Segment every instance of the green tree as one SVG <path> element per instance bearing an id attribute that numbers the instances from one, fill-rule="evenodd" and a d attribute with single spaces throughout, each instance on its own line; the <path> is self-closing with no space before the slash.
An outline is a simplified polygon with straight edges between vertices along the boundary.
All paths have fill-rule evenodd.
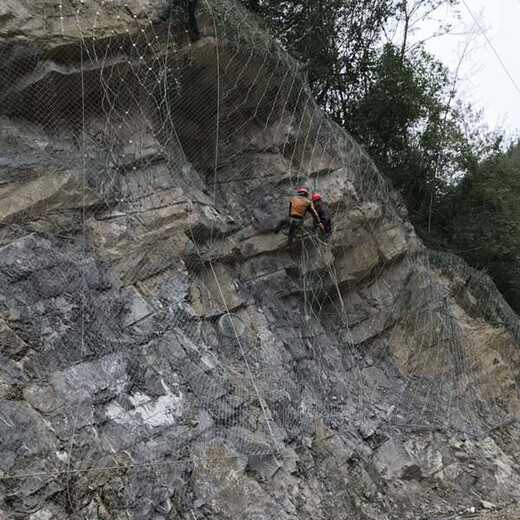
<path id="1" fill-rule="evenodd" d="M 437 231 L 449 249 L 463 257 L 471 265 L 480 269 L 484 269 L 491 275 L 498 287 L 516 311 L 520 311 L 520 144 L 516 144 L 503 154 L 496 149 L 493 155 L 476 166 L 440 203 L 436 225 Z"/>
<path id="2" fill-rule="evenodd" d="M 466 168 L 473 155 L 473 148 L 467 137 L 462 124 L 465 111 L 460 107 L 451 103 L 451 82 L 448 71 L 442 64 L 420 48 L 403 59 L 399 47 L 387 44 L 374 66 L 373 81 L 365 95 L 357 102 L 351 104 L 344 124 L 365 147 L 383 173 L 389 177 L 405 198 L 413 221 L 423 237 L 428 231 L 432 213 L 435 209 L 434 200 L 445 192 L 450 181 Z"/>
<path id="3" fill-rule="evenodd" d="M 428 245 L 458 253 L 473 266 L 487 270 L 513 306 L 520 312 L 520 180 L 520 145 L 515 146 L 506 153 L 501 152 L 501 138 L 482 129 L 478 116 L 470 107 L 457 99 L 457 82 L 439 61 L 425 51 L 423 44 L 413 34 L 443 6 L 456 5 L 459 0 L 241 0 L 252 10 L 262 16 L 271 31 L 296 58 L 307 63 L 309 84 L 317 100 L 326 112 L 351 133 L 365 147 L 380 169 L 403 195 L 418 233 Z M 431 37 L 446 34 L 451 28 L 439 25 Z"/>
<path id="4" fill-rule="evenodd" d="M 437 197 L 443 190 L 447 178 L 457 174 L 471 149 L 462 121 L 465 111 L 459 110 L 453 102 L 454 89 L 447 70 L 416 43 L 410 45 L 410 35 L 442 5 L 453 5 L 457 0 L 244 0 L 249 7 L 262 15 L 286 48 L 300 60 L 309 62 L 309 84 L 319 104 L 341 125 L 351 132 L 372 156 L 379 167 L 404 194 L 414 222 L 421 233 L 430 231 L 432 216 Z M 394 34 L 393 43 L 389 42 L 390 33 Z"/>
<path id="5" fill-rule="evenodd" d="M 349 102 L 359 97 L 369 79 L 365 76 L 370 64 L 378 54 L 385 25 L 394 14 L 396 9 L 395 0 L 242 0 L 245 5 L 262 17 L 271 31 L 292 55 L 304 63 L 308 63 L 308 77 L 311 88 L 318 102 L 327 110 L 341 111 L 341 107 L 347 108 Z"/>

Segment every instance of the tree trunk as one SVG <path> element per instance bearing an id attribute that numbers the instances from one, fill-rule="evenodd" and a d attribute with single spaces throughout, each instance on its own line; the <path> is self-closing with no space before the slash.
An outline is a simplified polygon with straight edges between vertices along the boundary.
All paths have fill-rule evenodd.
<path id="1" fill-rule="evenodd" d="M 407 0 L 403 0 L 403 11 L 405 19 L 405 22 L 403 38 L 400 55 L 401 61 L 403 61 L 405 56 L 408 38 L 410 19 L 410 15 L 408 12 Z"/>

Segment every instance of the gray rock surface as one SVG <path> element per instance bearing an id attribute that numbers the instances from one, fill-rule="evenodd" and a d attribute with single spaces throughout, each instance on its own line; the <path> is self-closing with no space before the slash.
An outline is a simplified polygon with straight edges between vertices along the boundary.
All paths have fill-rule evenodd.
<path id="1" fill-rule="evenodd" d="M 149 23 L 160 7 L 147 1 L 59 3 L 0 0 L 0 518 L 37 520 L 80 519 L 220 519 L 268 520 L 436 518 L 488 503 L 501 504 L 520 498 L 518 404 L 519 321 L 489 280 L 454 258 L 428 253 L 418 241 L 398 197 L 389 192 L 370 161 L 352 139 L 326 119 L 309 96 L 298 68 L 233 1 L 209 1 L 199 12 L 204 38 L 190 45 L 177 16 L 171 28 Z M 301 183 L 325 194 L 334 217 L 334 233 L 326 244 L 309 227 L 292 249 L 272 230 L 287 210 L 287 199 Z M 219 319 L 231 311 L 246 325 L 243 335 L 231 338 L 219 329 Z"/>

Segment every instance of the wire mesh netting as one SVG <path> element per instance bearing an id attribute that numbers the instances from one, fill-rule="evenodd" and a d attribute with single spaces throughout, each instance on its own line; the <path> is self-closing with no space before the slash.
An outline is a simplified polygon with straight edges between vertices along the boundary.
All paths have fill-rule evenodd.
<path id="1" fill-rule="evenodd" d="M 464 275 L 457 294 L 447 266 L 434 262 L 415 239 L 399 201 L 363 151 L 346 132 L 325 117 L 310 94 L 303 71 L 238 3 L 231 0 L 203 0 L 197 10 L 203 38 L 193 42 L 182 6 L 165 22 L 156 21 L 162 5 L 143 3 L 62 1 L 35 14 L 46 29 L 38 38 L 4 48 L 0 86 L 0 113 L 6 170 L 0 182 L 1 214 L 0 337 L 6 346 L 0 424 L 6 439 L 0 486 L 14 508 L 31 487 L 35 502 L 54 500 L 75 512 L 86 508 L 84 489 L 103 490 L 103 505 L 111 515 L 146 507 L 135 497 L 152 495 L 155 505 L 166 500 L 161 491 L 210 461 L 243 456 L 283 456 L 317 434 L 318 423 L 328 431 L 353 423 L 368 431 L 375 417 L 389 431 L 454 430 L 475 436 L 483 435 L 517 409 L 517 375 L 518 318 L 496 299 L 494 290 L 472 302 L 462 300 L 484 286 Z M 284 216 L 288 197 L 301 185 L 324 194 L 333 216 L 334 234 L 328 242 L 308 221 L 292 249 L 285 248 L 285 236 L 272 233 L 276 219 Z M 500 332 L 488 328 L 491 315 Z"/>

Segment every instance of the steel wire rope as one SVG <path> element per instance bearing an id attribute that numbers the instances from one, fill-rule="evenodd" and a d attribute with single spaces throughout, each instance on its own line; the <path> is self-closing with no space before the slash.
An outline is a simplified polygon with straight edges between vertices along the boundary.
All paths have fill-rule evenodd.
<path id="1" fill-rule="evenodd" d="M 310 100 L 307 95 L 305 103 L 305 107 L 301 111 L 301 117 L 299 123 L 295 141 L 293 146 L 293 150 L 291 155 L 290 164 L 294 165 L 294 160 L 298 146 L 298 142 L 300 139 L 300 135 L 302 134 L 301 130 L 306 113 Z M 300 183 L 301 172 L 299 167 L 296 181 Z M 289 140 L 289 135 L 284 147 L 285 152 L 285 147 Z M 293 180 L 293 176 L 291 174 L 291 184 Z"/>
<path id="2" fill-rule="evenodd" d="M 348 318 L 345 312 L 342 296 L 337 282 L 337 278 L 328 263 L 327 260 L 325 260 L 329 270 L 329 276 L 334 280 L 336 289 L 338 294 L 338 298 L 341 304 L 340 306 L 343 323 L 346 327 L 348 333 Z M 352 360 L 353 360 L 353 368 L 357 369 L 359 385 L 358 386 L 359 393 L 358 394 L 358 399 L 361 395 L 362 391 L 361 392 L 362 387 L 361 383 L 362 379 L 361 376 L 361 372 L 358 365 L 354 362 L 356 355 L 355 357 L 354 351 L 351 347 L 349 341 L 345 341 L 346 344 Z M 317 240 L 315 236 L 309 234 L 310 239 L 315 247 L 317 241 L 319 246 L 315 248 L 321 253 L 320 246 L 321 241 Z"/>
<path id="3" fill-rule="evenodd" d="M 235 334 L 247 371 L 256 394 L 273 444 L 273 448 L 278 452 L 278 448 L 274 434 L 267 413 L 252 372 L 240 338 L 236 330 L 234 322 L 231 319 L 231 324 Z M 214 187 L 213 196 L 215 202 L 216 196 L 216 180 L 218 169 L 218 147 L 219 143 L 218 134 L 220 115 L 220 69 L 218 47 L 218 38 L 217 41 L 217 123 L 216 134 L 214 177 Z M 227 312 L 229 315 L 230 311 L 212 262 L 209 265 Z M 216 21 L 213 19 L 215 34 L 217 35 Z M 212 12 L 207 0 L 205 0 L 209 10 Z"/>
<path id="4" fill-rule="evenodd" d="M 251 382 L 265 419 L 273 445 L 277 449 L 278 449 L 263 403 L 262 398 L 260 394 L 254 378 L 241 341 L 237 331 L 236 330 L 233 320 L 230 321 L 237 341 L 239 345 L 242 357 L 245 363 L 248 376 Z M 224 297 L 223 292 L 214 269 L 212 262 L 203 265 L 209 265 L 212 274 L 214 278 L 221 296 L 222 303 L 224 304 L 227 314 L 230 315 L 230 310 Z M 199 257 L 202 261 L 202 258 L 196 239 L 194 243 Z"/>
<path id="5" fill-rule="evenodd" d="M 290 73 L 290 69 L 288 67 L 281 81 L 281 85 L 279 89 L 278 89 L 270 111 L 266 119 L 266 121 L 264 125 L 264 131 L 266 131 L 269 126 L 269 123 L 274 112 L 278 104 L 278 99 L 282 91 L 283 90 L 281 86 L 285 84 L 286 79 Z"/>
<path id="6" fill-rule="evenodd" d="M 306 140 L 309 136 L 309 133 L 307 131 L 306 138 Z M 298 135 L 297 142 L 300 138 L 300 133 L 298 133 Z M 211 267 L 214 272 L 213 264 Z M 258 104 L 257 106 L 257 110 L 259 108 Z M 83 97 L 83 102 L 84 100 L 84 95 Z M 489 302 L 487 304 L 489 307 Z M 84 192 L 83 190 L 83 194 L 84 196 Z M 310 296 L 313 297 L 313 295 Z M 84 112 L 83 113 L 84 115 Z M 85 205 L 84 206 L 85 208 Z"/>
<path id="7" fill-rule="evenodd" d="M 86 300 L 86 279 L 85 275 L 86 261 L 86 199 L 85 195 L 86 185 L 86 118 L 85 93 L 85 83 L 83 61 L 83 38 L 81 38 L 80 45 L 80 74 L 81 96 L 82 130 L 82 142 L 81 146 L 82 162 L 81 178 L 82 198 L 81 224 L 82 228 L 81 255 L 83 261 L 81 267 L 81 325 L 80 348 L 83 356 L 85 352 L 85 322 Z M 67 453 L 67 470 L 70 470 L 77 426 L 79 407 L 80 403 L 79 401 L 74 416 L 74 420 Z M 68 477 L 66 483 L 67 498 L 72 511 L 76 511 L 72 500 L 70 482 Z M 76 13 L 76 19 L 81 36 L 81 27 L 79 17 L 79 7 Z"/>
<path id="8" fill-rule="evenodd" d="M 462 0 L 465 7 L 473 19 L 476 25 L 494 54 L 502 68 L 511 82 L 516 91 L 520 94 L 520 87 L 509 70 L 504 61 L 489 38 L 486 32 L 480 23 L 478 19 L 470 8 L 466 0 Z"/>
<path id="9" fill-rule="evenodd" d="M 431 381 L 423 398 L 422 417 L 428 404 L 430 394 L 435 384 L 438 392 L 444 393 L 447 390 L 445 386 L 444 380 L 447 374 L 451 374 L 451 379 L 446 383 L 449 390 L 448 408 L 446 418 L 447 423 L 450 424 L 450 415 L 451 403 L 455 393 L 455 379 L 451 369 L 447 370 L 443 367 L 450 367 L 454 359 L 456 360 L 460 354 L 459 349 L 450 349 L 454 356 L 448 357 L 443 357 L 443 362 L 440 361 L 441 350 L 444 350 L 444 356 L 448 356 L 450 352 L 445 349 L 437 348 L 434 369 L 441 370 L 441 375 L 440 382 Z M 445 323 L 442 319 L 442 315 L 438 313 L 442 311 L 442 307 L 435 307 L 431 302 L 435 302 L 431 288 L 433 283 L 430 266 L 423 266 L 428 273 L 428 287 L 430 288 L 430 304 L 424 310 L 420 310 L 416 315 L 423 323 L 422 327 L 429 326 L 432 330 L 431 338 L 435 337 L 433 332 L 434 322 L 441 317 L 439 333 L 438 337 L 442 340 Z M 409 402 L 410 409 L 421 390 L 421 376 L 414 386 L 415 387 L 412 398 Z M 429 334 L 424 334 L 422 339 L 417 357 L 420 361 L 420 354 L 426 342 L 424 337 Z M 437 407 L 440 402 L 439 397 L 436 402 Z M 414 372 L 411 372 L 411 376 L 413 381 Z"/>
<path id="10" fill-rule="evenodd" d="M 445 362 L 446 367 L 449 361 L 452 367 L 448 370 L 443 371 L 443 378 L 445 373 L 451 374 L 450 389 L 451 389 L 447 415 L 447 422 L 449 425 L 452 403 L 453 399 L 457 409 L 461 415 L 467 405 L 468 417 L 471 412 L 469 405 L 470 398 L 467 395 L 463 400 L 459 390 L 460 378 L 467 376 L 467 368 L 464 367 L 464 360 L 465 356 L 459 330 L 455 330 L 454 319 L 447 304 L 447 296 L 445 295 L 438 310 L 438 313 L 441 319 L 441 335 L 449 337 L 449 347 L 447 355 L 451 354 L 450 359 Z M 426 262 L 430 273 L 431 271 L 431 266 L 427 257 Z M 445 327 L 449 327 L 446 332 Z"/>
<path id="11" fill-rule="evenodd" d="M 234 173 L 226 182 L 229 182 L 248 169 L 248 164 L 245 164 L 243 168 Z M 279 130 L 282 124 L 283 118 L 280 118 L 278 126 L 274 134 L 273 138 L 273 142 L 276 142 Z M 235 154 L 231 154 L 229 159 L 224 162 L 230 162 L 236 157 L 240 156 L 242 152 L 239 149 Z M 281 156 L 284 157 L 285 151 L 285 147 L 289 140 L 289 134 L 287 134 L 283 147 L 280 153 Z M 291 96 L 292 88 L 293 83 L 290 90 L 287 95 L 286 103 L 282 112 L 284 113 L 288 102 Z M 301 85 L 298 97 L 304 89 L 303 85 Z M 287 160 L 287 164 L 290 170 L 291 168 L 291 164 L 290 160 Z M 294 75 L 293 79 L 298 76 Z"/>
<path id="12" fill-rule="evenodd" d="M 350 332 L 348 315 L 346 312 L 343 300 L 343 296 L 340 290 L 336 272 L 331 265 L 328 267 L 329 275 L 333 281 L 337 296 L 340 302 L 340 309 L 342 320 L 342 327 L 344 327 L 348 335 L 352 334 Z M 357 399 L 358 397 L 358 403 L 365 401 L 366 395 L 365 390 L 362 383 L 361 370 L 359 366 L 355 361 L 356 357 L 354 347 L 351 346 L 350 337 L 347 336 L 344 342 L 346 344 L 348 352 L 352 361 L 355 372 L 357 372 L 358 380 L 357 388 L 358 390 Z"/>
<path id="13" fill-rule="evenodd" d="M 82 97 L 83 109 L 82 114 L 83 112 L 83 117 L 84 119 L 85 111 L 85 100 L 84 87 L 84 83 L 83 81 Z M 83 154 L 82 152 L 83 159 L 83 163 L 85 159 L 86 148 L 85 150 L 85 144 L 83 144 L 82 149 L 83 147 Z M 85 210 L 86 206 L 87 205 L 83 204 L 83 215 Z M 83 191 L 83 195 L 85 192 L 85 183 L 83 183 L 84 188 Z M 83 132 L 83 137 L 85 137 L 85 132 Z M 85 239 L 85 236 L 83 232 L 83 239 Z M 82 45 L 81 49 L 83 50 L 83 44 L 80 45 Z M 75 414 L 76 419 L 77 421 L 77 414 Z M 81 70 L 83 70 L 83 67 L 81 67 Z M 131 375 L 130 375 L 130 377 L 135 377 Z M 69 458 L 69 464 L 70 462 L 70 456 Z M 78 26 L 80 25 L 78 22 Z M 84 219 L 83 217 L 83 221 L 84 223 Z M 83 274 L 84 276 L 84 272 L 83 270 Z M 84 305 L 83 303 L 83 307 L 84 309 Z M 83 330 L 84 332 L 84 328 L 83 326 Z M 84 172 L 84 167 L 83 170 Z M 84 339 L 83 342 L 84 344 Z"/>
<path id="14" fill-rule="evenodd" d="M 483 299 L 486 303 L 486 305 L 483 309 L 480 304 L 481 299 L 479 299 L 479 311 L 483 316 L 487 316 L 489 312 L 488 309 L 494 299 L 491 295 L 488 286 L 486 289 L 487 297 Z M 506 366 L 510 375 L 510 378 L 513 383 L 514 388 L 516 392 L 517 398 L 520 394 L 518 383 L 518 379 L 513 371 L 513 368 L 509 362 Z M 514 338 L 518 338 L 518 334 L 515 329 L 511 332 L 509 328 L 506 328 L 509 334 L 511 334 L 513 341 L 518 341 Z M 513 318 L 516 324 L 516 330 L 518 330 L 519 322 L 518 316 L 513 312 Z M 498 407 L 497 401 L 495 398 L 495 406 Z M 502 357 L 503 353 L 499 351 L 499 355 Z"/>
<path id="15" fill-rule="evenodd" d="M 308 139 L 311 132 L 311 130 L 316 110 L 311 110 L 311 112 L 309 120 L 309 126 L 307 131 L 305 134 L 305 139 L 301 148 L 302 150 L 301 157 L 299 161 L 299 162 L 302 166 L 305 162 L 304 159 L 307 146 Z M 313 157 L 312 152 L 311 155 L 309 159 L 309 162 L 312 166 L 312 161 Z M 311 173 L 313 172 L 309 172 L 309 174 Z"/>
<path id="16" fill-rule="evenodd" d="M 421 355 L 428 342 L 433 336 L 429 335 L 427 329 L 421 336 L 418 352 L 411 352 L 408 354 L 407 365 L 409 359 L 413 356 L 417 359 L 416 363 L 412 365 L 412 368 L 407 375 L 408 383 L 403 389 L 403 395 L 405 391 L 408 395 L 407 404 L 407 416 L 411 413 L 415 405 L 414 403 L 422 397 L 423 385 L 422 375 L 415 375 L 421 371 Z M 431 318 L 429 309 L 419 310 L 415 314 L 415 324 L 413 334 L 415 335 L 418 328 L 417 323 L 418 319 L 422 328 L 429 325 L 431 328 Z M 436 349 L 437 361 L 435 367 L 439 367 L 439 359 L 440 349 Z M 427 360 L 430 356 L 431 344 L 425 354 Z M 429 388 L 431 388 L 435 381 L 431 381 Z M 442 387 L 443 376 L 441 376 L 441 385 Z M 427 403 L 427 396 L 424 402 Z M 441 364 L 444 368 L 445 363 Z"/>
<path id="17" fill-rule="evenodd" d="M 438 387 L 441 394 L 446 392 L 446 388 L 443 386 L 445 378 L 448 391 L 448 407 L 446 411 L 446 424 L 451 424 L 451 411 L 454 402 L 458 411 L 463 411 L 464 401 L 461 408 L 459 393 L 457 389 L 457 367 L 460 363 L 462 353 L 460 347 L 460 342 L 451 337 L 447 345 L 445 341 L 446 314 L 447 316 L 446 302 L 443 301 L 440 307 L 434 308 L 430 311 L 431 315 L 429 318 L 432 324 L 434 320 L 440 321 L 437 333 L 439 344 L 437 347 L 439 354 L 442 349 L 444 355 L 444 359 L 442 363 L 442 368 L 437 355 L 437 364 L 438 368 L 441 372 L 441 379 Z M 433 380 L 429 387 L 425 400 L 425 406 L 435 382 Z M 437 332 L 432 330 L 432 335 Z"/>
<path id="18" fill-rule="evenodd" d="M 229 320 L 236 336 L 236 340 L 238 344 L 247 369 L 247 371 L 256 394 L 272 441 L 274 450 L 278 452 L 279 450 L 271 425 L 270 421 L 267 415 L 265 406 L 264 404 L 248 361 L 239 335 L 235 327 L 233 320 Z M 217 276 L 212 263 L 209 264 L 221 296 L 226 308 L 228 315 L 230 312 Z"/>
<path id="19" fill-rule="evenodd" d="M 317 131 L 315 132 L 316 134 L 314 141 L 313 148 L 311 153 L 311 157 L 315 157 L 316 148 L 318 144 L 319 138 L 323 124 L 323 115 L 320 119 L 320 123 Z M 320 168 L 313 182 L 314 182 L 315 187 L 318 185 L 321 168 L 321 165 L 324 163 L 323 158 L 324 160 L 325 147 L 323 147 L 321 156 L 318 165 Z M 303 151 L 302 153 L 302 162 L 303 160 Z M 317 188 L 313 191 L 318 191 Z"/>
<path id="20" fill-rule="evenodd" d="M 357 394 L 358 402 L 363 403 L 366 399 L 366 393 L 362 383 L 363 381 L 361 370 L 359 366 L 355 361 L 356 357 L 355 350 L 350 341 L 350 335 L 351 333 L 349 325 L 349 319 L 345 307 L 342 294 L 339 285 L 337 274 L 332 263 L 326 263 L 329 276 L 333 282 L 337 297 L 340 303 L 339 307 L 342 324 L 347 333 L 347 337 L 344 341 L 353 364 L 353 367 L 357 373 L 358 379 L 358 396 Z M 332 251 L 331 251 L 328 243 L 326 243 L 326 251 L 332 255 Z"/>
<path id="21" fill-rule="evenodd" d="M 243 457 L 243 455 L 239 455 L 212 457 L 193 457 L 185 459 L 172 461 L 163 461 L 127 464 L 122 464 L 111 466 L 101 466 L 97 467 L 66 471 L 33 472 L 29 473 L 9 475 L 0 475 L 0 481 L 6 480 L 34 478 L 49 477 L 58 477 L 62 475 L 77 475 L 101 472 L 119 471 L 131 469 L 135 469 L 152 467 L 170 466 L 210 461 L 236 460 Z M 308 448 L 308 443 L 301 443 L 278 452 L 272 451 L 267 455 L 280 455 L 289 454 L 298 449 Z M 331 433 L 322 437 L 315 439 L 314 443 L 322 442 L 339 435 L 336 433 Z"/>
<path id="22" fill-rule="evenodd" d="M 323 389 L 325 391 L 324 398 L 325 403 L 331 402 L 327 395 L 327 386 L 331 387 L 330 386 L 330 382 L 328 378 L 329 385 L 324 385 L 321 373 L 326 374 L 327 372 L 321 357 L 317 355 L 317 351 L 314 345 L 316 337 L 313 337 L 312 340 L 306 342 L 306 346 L 310 347 L 313 352 L 314 358 L 322 369 L 318 372 L 318 376 L 320 381 L 320 389 Z M 315 314 L 312 304 L 308 306 L 309 310 L 305 310 L 304 319 L 307 325 L 307 318 L 311 319 L 313 315 L 316 318 L 317 322 L 321 324 L 320 316 Z M 304 294 L 307 294 L 305 287 L 305 280 L 306 276 L 305 271 L 303 275 L 304 283 Z M 330 414 L 330 410 L 326 408 L 326 412 Z M 304 248 L 306 244 L 302 244 L 302 248 Z M 311 316 L 307 316 L 307 312 L 309 312 Z M 312 236 L 309 234 L 311 240 L 312 242 Z M 303 305 L 307 306 L 306 301 Z"/>
<path id="23" fill-rule="evenodd" d="M 423 339 L 424 339 L 424 338 L 423 337 Z"/>
<path id="24" fill-rule="evenodd" d="M 432 327 L 433 314 L 429 315 L 429 309 L 427 308 L 422 311 L 420 310 L 415 314 L 416 318 L 414 330 L 415 335 L 417 328 L 417 319 L 422 320 L 422 327 L 430 325 Z M 416 356 L 420 363 L 420 355 L 423 350 L 423 348 L 429 340 L 434 340 L 433 328 L 431 334 L 427 332 L 422 336 L 419 350 Z M 411 399 L 408 403 L 408 410 L 411 411 L 416 398 L 418 397 L 419 393 L 422 389 L 421 385 L 418 383 L 412 387 L 413 391 L 413 395 Z M 436 351 L 437 357 L 437 361 L 434 366 L 434 369 L 438 369 L 440 365 L 439 360 L 441 349 L 437 347 Z M 424 404 L 427 404 L 428 396 L 430 390 L 436 381 L 432 381 L 429 387 Z M 430 278 L 427 283 L 430 288 L 430 301 L 432 300 L 431 283 Z M 410 374 L 410 382 L 413 382 L 414 374 L 414 370 Z M 428 345 L 428 352 L 431 351 L 432 346 Z M 416 368 L 419 371 L 421 368 L 418 364 Z M 429 352 L 426 355 L 428 360 L 430 355 Z M 441 385 L 442 387 L 443 376 L 441 376 Z M 426 318 L 421 317 L 426 314 Z M 444 362 L 441 366 L 445 366 Z"/>
<path id="25" fill-rule="evenodd" d="M 277 69 L 281 60 L 279 59 L 268 80 L 265 85 L 265 87 L 259 101 L 258 100 L 256 104 L 255 111 L 250 118 L 246 120 L 231 133 L 229 137 L 230 141 L 235 135 L 242 133 L 240 132 L 249 125 L 253 121 L 254 121 L 258 114 L 258 110 L 269 88 L 270 84 Z M 228 116 L 229 120 L 233 115 L 233 111 Z M 245 104 L 247 102 L 247 98 L 243 103 Z M 251 89 L 253 85 L 252 84 Z"/>
<path id="26" fill-rule="evenodd" d="M 220 58 L 220 53 L 219 46 L 220 44 L 216 21 L 208 0 L 204 0 L 212 19 L 216 42 L 215 48 L 216 66 L 216 78 L 217 82 L 216 101 L 216 112 L 215 117 L 216 121 L 215 132 L 215 138 L 213 176 L 213 204 L 215 204 L 216 199 L 217 179 L 219 160 L 219 148 L 220 126 L 221 94 Z M 210 230 L 210 248 L 213 248 L 213 225 Z"/>

